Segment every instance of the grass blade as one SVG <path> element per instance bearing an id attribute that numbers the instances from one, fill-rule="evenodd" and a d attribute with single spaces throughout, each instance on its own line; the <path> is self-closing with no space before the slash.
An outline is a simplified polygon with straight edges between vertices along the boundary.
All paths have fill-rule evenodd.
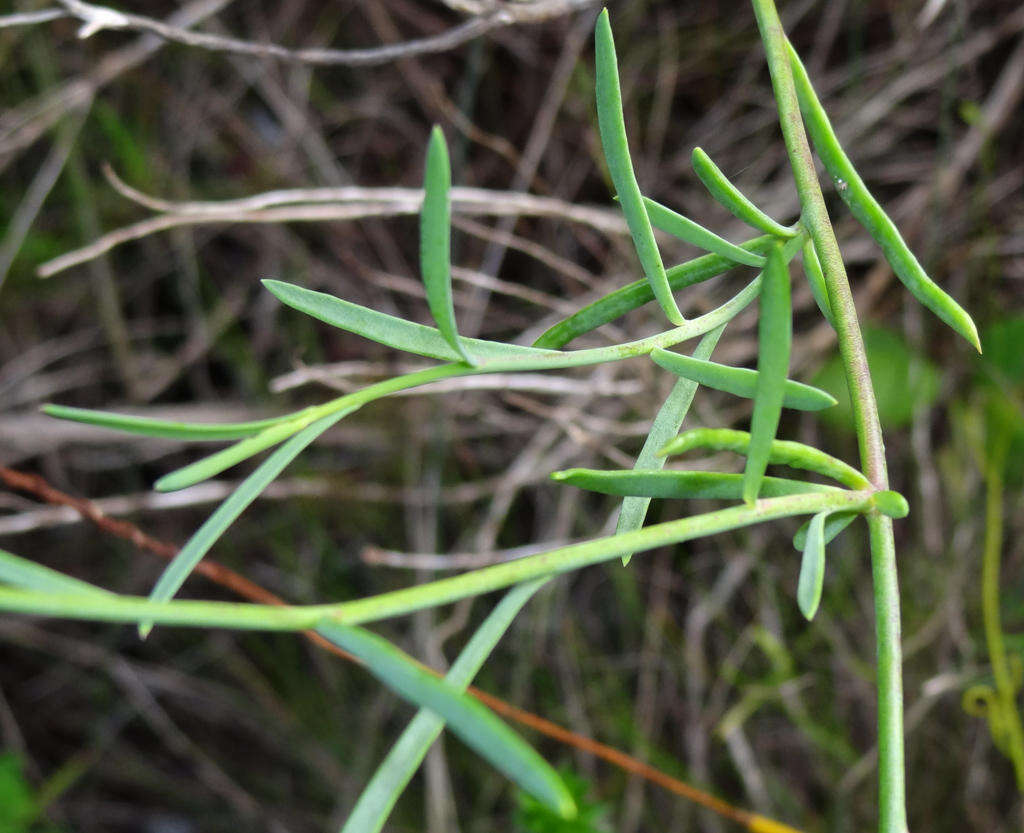
<path id="1" fill-rule="evenodd" d="M 648 280 L 644 279 L 629 284 L 604 296 L 554 325 L 542 334 L 533 344 L 534 348 L 558 349 L 580 336 L 616 319 L 654 299 L 654 293 Z M 679 290 L 713 278 L 735 267 L 735 260 L 715 254 L 708 254 L 669 268 L 666 272 L 671 290 Z M 762 236 L 740 243 L 740 248 L 755 255 L 765 254 L 774 242 L 774 237 Z"/>
<path id="2" fill-rule="evenodd" d="M 929 277 L 902 237 L 894 223 L 871 193 L 841 146 L 825 111 L 817 97 L 805 68 L 791 44 L 787 44 L 799 105 L 811 140 L 826 169 L 835 183 L 839 194 L 854 216 L 869 233 L 882 250 L 893 271 L 914 297 L 963 337 L 980 353 L 981 346 L 976 327 L 970 315 L 950 296 Z"/>
<path id="3" fill-rule="evenodd" d="M 706 386 L 746 398 L 755 398 L 759 372 L 746 368 L 737 368 L 697 359 L 663 349 L 656 349 L 651 354 L 652 360 L 665 369 Z M 833 396 L 822 390 L 793 380 L 786 380 L 783 389 L 783 406 L 792 409 L 813 411 L 831 407 L 837 403 Z"/>
<path id="4" fill-rule="evenodd" d="M 685 321 L 673 296 L 631 161 L 624 121 L 615 47 L 607 8 L 599 15 L 595 30 L 595 48 L 596 98 L 600 136 L 609 172 L 629 228 L 637 254 L 655 297 L 671 323 L 680 327 Z"/>
<path id="5" fill-rule="evenodd" d="M 165 602 L 173 597 L 197 564 L 230 525 L 284 469 L 305 448 L 347 413 L 343 410 L 321 418 L 296 433 L 262 463 L 239 486 L 212 514 L 182 548 L 161 574 L 148 598 L 155 602 Z M 140 637 L 145 638 L 152 628 L 152 623 L 146 622 L 139 626 Z"/>
<path id="6" fill-rule="evenodd" d="M 552 473 L 551 478 L 555 481 L 604 494 L 669 499 L 740 499 L 744 494 L 744 475 L 739 474 L 697 471 L 664 471 L 598 470 L 577 468 Z M 766 477 L 762 479 L 760 497 L 781 497 L 812 492 L 839 492 L 836 487 L 782 478 Z"/>
<path id="7" fill-rule="evenodd" d="M 803 247 L 803 266 L 812 294 L 819 309 L 828 322 L 835 328 L 835 323 L 823 271 L 812 240 L 808 238 Z"/>
<path id="8" fill-rule="evenodd" d="M 112 596 L 108 591 L 46 567 L 37 563 L 13 554 L 4 550 L 0 550 L 0 582 L 14 587 L 48 593 L 61 594 L 76 594 Z"/>
<path id="9" fill-rule="evenodd" d="M 196 441 L 211 441 L 240 439 L 254 435 L 267 428 L 292 418 L 290 415 L 250 422 L 218 424 L 200 424 L 161 420 L 144 417 L 50 404 L 41 407 L 42 412 L 52 417 L 145 436 Z"/>
<path id="10" fill-rule="evenodd" d="M 572 796 L 554 769 L 517 734 L 479 702 L 446 681 L 435 677 L 386 640 L 361 628 L 324 622 L 315 629 L 319 634 L 362 660 L 373 675 L 403 698 L 442 717 L 450 730 L 485 759 L 529 794 L 564 818 L 574 818 L 576 809 Z"/>
<path id="11" fill-rule="evenodd" d="M 403 732 L 364 789 L 340 833 L 380 833 L 395 803 L 418 768 L 430 747 L 444 728 L 444 718 L 429 709 L 421 708 Z M 524 604 L 549 580 L 545 578 L 525 583 L 515 587 L 506 594 L 473 635 L 443 679 L 460 692 L 464 692 Z"/>
<path id="12" fill-rule="evenodd" d="M 801 443 L 776 439 L 772 441 L 768 463 L 782 465 L 814 472 L 831 478 L 852 489 L 870 489 L 870 483 L 863 474 L 843 461 L 813 447 Z M 679 454 L 694 449 L 729 450 L 746 456 L 750 442 L 749 432 L 726 429 L 696 428 L 679 435 L 665 445 L 657 454 L 662 455 Z"/>
<path id="13" fill-rule="evenodd" d="M 468 364 L 474 365 L 458 335 L 452 295 L 450 253 L 451 217 L 450 198 L 451 176 L 448 152 L 443 133 L 438 125 L 431 132 L 427 151 L 424 182 L 424 198 L 420 216 L 420 263 L 429 308 L 439 331 L 449 346 Z"/>
<path id="14" fill-rule="evenodd" d="M 825 547 L 823 533 L 824 524 L 828 513 L 823 512 L 815 515 L 810 520 L 804 548 L 798 582 L 797 599 L 800 610 L 808 621 L 812 620 L 819 606 L 822 594 L 825 568 Z"/>
<path id="15" fill-rule="evenodd" d="M 331 295 L 275 280 L 263 280 L 263 285 L 284 304 L 328 324 L 396 349 L 448 362 L 462 362 L 462 358 L 450 345 L 438 329 L 411 322 L 340 299 Z M 460 339 L 477 359 L 528 358 L 548 354 L 552 351 L 470 338 Z"/>
<path id="16" fill-rule="evenodd" d="M 656 228 L 693 245 L 745 265 L 762 266 L 765 262 L 764 257 L 751 253 L 715 234 L 692 220 L 649 198 L 643 197 L 644 205 L 651 222 Z"/>
<path id="17" fill-rule="evenodd" d="M 692 380 L 682 378 L 677 381 L 654 419 L 651 429 L 637 458 L 634 470 L 661 470 L 666 460 L 657 453 L 666 440 L 677 433 L 689 409 L 698 385 Z M 650 498 L 639 496 L 628 496 L 623 501 L 617 521 L 616 534 L 642 528 L 650 503 Z M 693 354 L 697 359 L 709 359 L 726 325 L 709 333 L 700 341 Z M 632 552 L 622 557 L 623 566 L 627 565 L 632 557 Z"/>
<path id="18" fill-rule="evenodd" d="M 789 364 L 792 335 L 792 321 L 790 295 L 790 277 L 787 265 L 782 255 L 780 244 L 769 252 L 763 276 L 760 298 L 758 361 L 757 381 L 744 477 L 743 499 L 749 503 L 757 499 L 761 480 L 764 476 L 784 402 Z"/>
<path id="19" fill-rule="evenodd" d="M 733 184 L 701 148 L 697 147 L 692 151 L 691 160 L 695 172 L 712 197 L 736 217 L 749 225 L 775 237 L 788 239 L 798 234 L 797 229 L 783 226 L 762 211 Z"/>

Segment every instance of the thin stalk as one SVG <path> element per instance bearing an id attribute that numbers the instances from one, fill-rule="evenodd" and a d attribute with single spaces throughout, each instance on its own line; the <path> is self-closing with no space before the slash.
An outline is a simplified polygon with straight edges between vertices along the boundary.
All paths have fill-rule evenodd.
<path id="1" fill-rule="evenodd" d="M 839 511 L 868 512 L 875 502 L 874 492 L 837 490 L 760 500 L 754 505 L 742 505 L 579 543 L 428 583 L 342 603 L 279 607 L 229 602 L 185 601 L 156 602 L 134 596 L 109 596 L 92 593 L 57 593 L 0 588 L 0 611 L 110 622 L 152 621 L 157 624 L 276 631 L 311 630 L 326 621 L 351 625 L 377 621 L 497 590 L 534 579 L 570 572 L 634 552 L 645 551 L 785 517 Z"/>
<path id="2" fill-rule="evenodd" d="M 801 204 L 802 223 L 812 237 L 822 265 L 849 390 L 863 470 L 876 489 L 888 489 L 888 481 L 881 428 L 864 345 L 849 282 L 815 169 L 801 117 L 787 50 L 786 37 L 773 0 L 752 0 L 767 58 L 783 136 Z M 868 516 L 875 604 L 878 677 L 879 833 L 906 833 L 900 616 L 898 581 L 891 519 L 874 513 Z"/>
<path id="3" fill-rule="evenodd" d="M 1024 732 L 1016 702 L 1017 687 L 1007 659 L 1001 623 L 1000 604 L 1000 591 L 1001 553 L 1003 534 L 1004 468 L 1008 442 L 1004 434 L 995 443 L 986 468 L 986 516 L 982 574 L 982 611 L 985 635 L 995 686 L 998 705 L 992 704 L 988 708 L 998 708 L 1002 713 L 1002 724 L 1005 735 L 1005 752 L 1013 764 L 1018 790 L 1024 792 Z"/>

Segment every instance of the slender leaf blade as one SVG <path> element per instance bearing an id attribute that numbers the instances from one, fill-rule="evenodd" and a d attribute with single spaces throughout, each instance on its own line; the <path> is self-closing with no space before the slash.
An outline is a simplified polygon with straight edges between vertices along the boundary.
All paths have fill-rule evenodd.
<path id="1" fill-rule="evenodd" d="M 736 500 L 743 497 L 744 476 L 740 474 L 699 471 L 674 471 L 599 470 L 577 468 L 552 473 L 551 478 L 558 482 L 609 495 L 670 499 L 717 499 Z M 765 477 L 761 485 L 760 497 L 778 497 L 815 492 L 839 492 L 838 487 L 783 478 Z"/>
<path id="2" fill-rule="evenodd" d="M 458 336 L 452 293 L 450 255 L 451 215 L 450 198 L 451 176 L 448 152 L 443 133 L 438 125 L 431 132 L 427 151 L 424 182 L 424 199 L 420 216 L 420 263 L 429 308 L 439 331 L 449 346 L 468 364 L 474 364 Z"/>
<path id="3" fill-rule="evenodd" d="M 803 245 L 803 266 L 812 294 L 819 309 L 831 326 L 836 327 L 832 311 L 827 287 L 821 265 L 813 240 L 809 239 Z"/>
<path id="4" fill-rule="evenodd" d="M 824 524 L 823 540 L 826 545 L 833 540 L 860 516 L 860 513 L 848 512 L 834 512 L 828 515 Z M 810 521 L 806 521 L 798 530 L 794 536 L 793 541 L 793 547 L 801 552 L 805 548 Z"/>
<path id="5" fill-rule="evenodd" d="M 254 435 L 267 428 L 292 418 L 290 415 L 249 422 L 214 424 L 187 423 L 59 405 L 50 403 L 42 406 L 41 411 L 51 417 L 144 436 L 195 441 L 212 441 L 241 439 Z"/>
<path id="6" fill-rule="evenodd" d="M 741 264 L 761 267 L 765 262 L 764 257 L 751 253 L 715 234 L 697 223 L 652 199 L 644 197 L 644 205 L 651 222 L 658 229 L 693 245 Z"/>
<path id="7" fill-rule="evenodd" d="M 0 583 L 23 589 L 56 594 L 77 594 L 111 596 L 109 592 L 96 586 L 64 574 L 4 550 L 0 550 Z"/>
<path id="8" fill-rule="evenodd" d="M 600 136 L 609 171 L 631 234 L 637 254 L 655 297 L 671 323 L 680 327 L 685 321 L 673 296 L 631 161 L 625 126 L 614 42 L 607 8 L 599 15 L 595 30 L 595 52 L 596 96 Z"/>
<path id="9" fill-rule="evenodd" d="M 327 294 L 276 280 L 263 280 L 263 285 L 284 304 L 328 324 L 399 350 L 448 362 L 461 362 L 462 358 L 445 339 L 439 330 L 370 309 Z M 553 351 L 470 338 L 460 339 L 476 359 L 534 358 L 540 356 L 551 355 Z"/>
<path id="10" fill-rule="evenodd" d="M 808 621 L 812 620 L 819 606 L 822 595 L 825 567 L 824 523 L 829 513 L 823 512 L 813 516 L 810 521 L 806 538 L 798 581 L 797 599 L 800 610 Z"/>
<path id="11" fill-rule="evenodd" d="M 418 768 L 430 747 L 444 728 L 444 718 L 429 709 L 421 708 L 403 732 L 365 787 L 340 833 L 379 833 L 399 797 Z M 523 606 L 550 579 L 542 578 L 513 587 L 502 599 L 472 636 L 445 676 L 445 681 L 459 691 L 464 692 Z"/>
<path id="12" fill-rule="evenodd" d="M 789 271 L 779 245 L 769 252 L 763 275 L 760 299 L 758 367 L 756 388 L 744 477 L 743 499 L 750 504 L 757 499 L 761 481 L 764 477 L 784 402 L 789 363 L 792 332 Z"/>
<path id="13" fill-rule="evenodd" d="M 759 375 L 757 371 L 746 368 L 736 368 L 694 358 L 663 349 L 655 349 L 651 354 L 652 360 L 660 366 L 676 374 L 695 381 L 705 386 L 745 398 L 755 398 Z M 783 386 L 783 405 L 788 408 L 813 411 L 831 407 L 836 404 L 836 399 L 825 391 L 793 380 L 786 380 Z"/>
<path id="14" fill-rule="evenodd" d="M 442 717 L 451 731 L 516 784 L 564 818 L 572 818 L 577 811 L 570 793 L 554 769 L 517 734 L 479 702 L 446 681 L 435 677 L 386 640 L 361 628 L 324 621 L 316 629 L 319 634 L 362 660 L 373 675 L 403 698 Z"/>
<path id="15" fill-rule="evenodd" d="M 783 226 L 762 211 L 733 184 L 701 148 L 697 147 L 692 151 L 691 160 L 694 170 L 713 198 L 739 219 L 751 226 L 779 238 L 790 238 L 798 234 L 796 229 Z"/>

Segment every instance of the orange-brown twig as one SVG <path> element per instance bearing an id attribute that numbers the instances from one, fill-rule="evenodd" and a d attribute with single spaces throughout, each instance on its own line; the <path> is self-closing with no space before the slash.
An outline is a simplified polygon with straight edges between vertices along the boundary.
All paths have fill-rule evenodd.
<path id="1" fill-rule="evenodd" d="M 617 749 L 572 731 L 531 712 L 519 708 L 471 685 L 467 692 L 497 713 L 553 739 L 583 751 L 704 807 L 747 828 L 752 833 L 801 833 L 796 829 L 760 815 L 743 810 L 667 774 L 644 762 Z M 43 477 L 0 466 L 0 478 L 9 488 L 28 493 L 51 505 L 68 506 L 109 534 L 130 541 L 137 547 L 166 559 L 172 559 L 180 549 L 175 545 L 149 536 L 131 522 L 109 517 L 93 501 L 72 496 L 53 487 Z M 283 599 L 231 569 L 210 559 L 203 559 L 195 569 L 213 582 L 250 601 L 277 606 L 287 604 Z M 355 663 L 360 661 L 313 631 L 304 631 L 306 638 L 319 647 Z"/>

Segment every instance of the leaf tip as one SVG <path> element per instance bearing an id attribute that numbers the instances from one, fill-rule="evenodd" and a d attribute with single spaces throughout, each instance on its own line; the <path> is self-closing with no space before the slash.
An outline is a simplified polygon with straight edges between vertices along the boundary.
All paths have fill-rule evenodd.
<path id="1" fill-rule="evenodd" d="M 909 513 L 909 505 L 905 497 L 896 491 L 887 490 L 876 492 L 872 499 L 873 504 L 878 511 L 887 516 L 898 519 L 905 518 Z"/>

